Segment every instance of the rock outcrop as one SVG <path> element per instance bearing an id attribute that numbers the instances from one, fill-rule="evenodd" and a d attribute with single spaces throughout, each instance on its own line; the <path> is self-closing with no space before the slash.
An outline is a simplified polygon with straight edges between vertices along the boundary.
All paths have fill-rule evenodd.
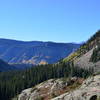
<path id="1" fill-rule="evenodd" d="M 66 93 L 60 96 L 53 99 L 51 100 L 99 100 L 100 98 L 100 75 L 98 75 L 96 76 L 88 78 L 86 81 L 84 81 L 81 87 L 73 91 L 69 92 Z"/>
<path id="2" fill-rule="evenodd" d="M 18 96 L 18 100 L 52 100 L 50 99 L 55 100 L 99 100 L 100 96 L 100 75 L 98 75 L 90 77 L 84 81 L 82 81 L 82 79 L 74 77 L 75 78 L 71 78 L 70 82 L 69 80 L 56 79 L 55 81 L 55 79 L 51 79 L 40 84 L 32 88 L 27 89 L 22 91 L 22 93 Z M 76 82 L 78 85 L 81 80 L 82 85 L 80 85 L 76 86 Z M 71 88 L 72 87 L 74 88 Z"/>
<path id="3" fill-rule="evenodd" d="M 83 81 L 84 80 L 76 77 L 72 77 L 74 78 L 69 79 L 71 80 L 67 79 L 51 79 L 40 84 L 32 88 L 27 89 L 22 91 L 22 93 L 18 96 L 18 100 L 51 100 L 51 99 L 60 95 L 66 92 L 66 91 L 70 91 L 70 88 L 71 90 L 74 86 L 74 89 L 76 85 L 74 84 L 78 83 L 76 84 L 81 84 Z"/>

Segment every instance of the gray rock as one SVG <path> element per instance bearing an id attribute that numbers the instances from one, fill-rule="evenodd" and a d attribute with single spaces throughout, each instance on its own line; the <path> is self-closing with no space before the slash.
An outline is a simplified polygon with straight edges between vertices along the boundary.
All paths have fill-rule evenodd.
<path id="1" fill-rule="evenodd" d="M 53 99 L 51 100 L 98 100 L 96 99 L 100 97 L 100 75 L 98 75 L 96 76 L 88 78 L 86 81 L 84 81 L 81 87 L 75 90 L 64 94 L 60 96 Z"/>
<path id="2" fill-rule="evenodd" d="M 52 99 L 53 100 L 97 100 L 95 99 L 100 97 L 100 75 L 96 75 L 96 76 L 89 77 L 89 78 L 85 80 L 81 86 L 74 90 L 63 94 L 57 97 Z M 44 82 L 38 85 L 33 88 L 30 88 L 23 91 L 22 92 L 18 97 L 18 100 L 42 100 L 42 97 L 44 97 L 53 93 L 55 93 L 55 94 L 59 91 L 63 89 L 63 87 L 68 85 L 67 82 L 69 80 L 64 81 L 61 79 L 51 79 L 49 80 Z M 74 81 L 76 80 L 77 82 L 77 77 L 73 77 L 73 78 L 70 79 Z"/>
<path id="3" fill-rule="evenodd" d="M 61 80 L 63 79 L 51 79 L 49 80 L 44 82 L 38 85 L 33 88 L 30 88 L 25 90 L 20 93 L 22 94 L 19 94 L 18 99 L 19 100 L 36 100 L 41 98 L 47 95 L 50 95 L 54 93 L 59 92 L 57 91 L 63 89 L 63 87 L 67 85 L 67 84 L 66 80 L 65 83 Z"/>

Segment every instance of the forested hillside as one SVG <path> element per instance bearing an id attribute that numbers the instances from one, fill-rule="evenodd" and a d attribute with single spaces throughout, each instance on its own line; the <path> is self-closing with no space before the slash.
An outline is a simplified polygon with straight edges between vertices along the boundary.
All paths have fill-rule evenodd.
<path id="1" fill-rule="evenodd" d="M 0 72 L 4 71 L 15 70 L 17 68 L 8 64 L 2 60 L 0 58 Z"/>
<path id="2" fill-rule="evenodd" d="M 0 100 L 11 100 L 11 98 L 16 96 L 18 94 L 24 89 L 35 86 L 37 84 L 52 78 L 70 77 L 75 76 L 79 77 L 83 77 L 85 78 L 92 74 L 93 72 L 93 70 L 91 69 L 86 70 L 81 68 L 79 68 L 73 65 L 73 63 L 58 63 L 60 64 L 43 65 L 31 68 L 32 69 L 29 69 L 22 71 L 6 72 L 5 74 L 4 72 L 0 73 Z"/>

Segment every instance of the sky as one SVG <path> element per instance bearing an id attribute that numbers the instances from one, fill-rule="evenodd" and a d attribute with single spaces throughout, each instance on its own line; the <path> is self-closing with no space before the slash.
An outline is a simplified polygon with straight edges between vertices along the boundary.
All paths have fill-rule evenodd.
<path id="1" fill-rule="evenodd" d="M 68 42 L 75 42 L 79 43 L 85 41 L 97 31 L 100 29 L 100 0 L 0 0 L 0 38 L 14 39 L 18 40 L 29 41 L 46 41 L 63 42 L 67 43 Z"/>

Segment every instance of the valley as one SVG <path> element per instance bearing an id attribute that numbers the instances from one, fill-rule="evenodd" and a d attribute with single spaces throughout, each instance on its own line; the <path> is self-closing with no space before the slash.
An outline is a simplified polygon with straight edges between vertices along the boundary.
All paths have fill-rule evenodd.
<path id="1" fill-rule="evenodd" d="M 12 100 L 10 99 L 17 100 L 28 100 L 26 99 L 33 100 L 49 100 L 51 99 L 56 100 L 60 99 L 61 100 L 67 100 L 66 98 L 70 98 L 68 100 L 71 100 L 71 98 L 77 98 L 75 99 L 72 100 L 77 100 L 78 97 L 80 100 L 84 100 L 84 98 L 79 96 L 80 95 L 76 95 L 77 92 L 80 91 L 82 92 L 82 96 L 85 92 L 85 90 L 80 90 L 81 88 L 81 84 L 85 88 L 89 88 L 88 90 L 90 89 L 91 97 L 89 97 L 85 95 L 86 100 L 91 100 L 88 98 L 91 98 L 95 93 L 97 97 L 95 98 L 99 98 L 100 97 L 99 93 L 100 91 L 99 90 L 100 86 L 98 82 L 100 82 L 99 77 L 100 71 L 100 60 L 99 56 L 100 50 L 99 51 L 100 41 L 100 31 L 98 31 L 84 44 L 79 47 L 81 48 L 79 48 L 73 52 L 67 57 L 65 55 L 65 58 L 60 60 L 56 63 L 56 62 L 53 64 L 39 64 L 32 67 L 33 65 L 31 67 L 27 67 L 28 65 L 26 66 L 27 68 L 23 70 L 18 70 L 12 71 L 12 69 L 9 69 L 8 71 L 0 73 L 0 100 Z M 91 80 L 91 84 L 98 84 L 98 87 L 94 87 L 94 85 L 91 87 L 87 86 L 89 85 L 84 86 L 84 81 L 88 82 L 89 79 L 86 78 L 91 77 L 92 77 L 97 83 L 92 83 L 92 81 Z M 75 97 L 70 97 L 71 95 L 72 94 L 67 94 L 71 91 L 75 91 Z M 99 91 L 92 93 L 91 91 L 94 89 L 92 88 L 95 88 Z M 22 66 L 20 65 L 16 63 L 16 66 Z M 6 66 L 4 62 L 4 64 L 6 67 L 8 66 L 6 62 Z M 76 90 L 74 90 L 79 88 L 78 87 L 80 88 L 79 90 Z M 49 91 L 46 90 L 48 87 Z M 99 78 L 98 79 L 95 80 L 95 78 Z M 70 93 L 74 94 L 74 92 L 72 92 Z M 86 83 L 86 84 L 90 84 L 88 83 Z M 23 65 L 24 66 L 27 64 Z"/>

